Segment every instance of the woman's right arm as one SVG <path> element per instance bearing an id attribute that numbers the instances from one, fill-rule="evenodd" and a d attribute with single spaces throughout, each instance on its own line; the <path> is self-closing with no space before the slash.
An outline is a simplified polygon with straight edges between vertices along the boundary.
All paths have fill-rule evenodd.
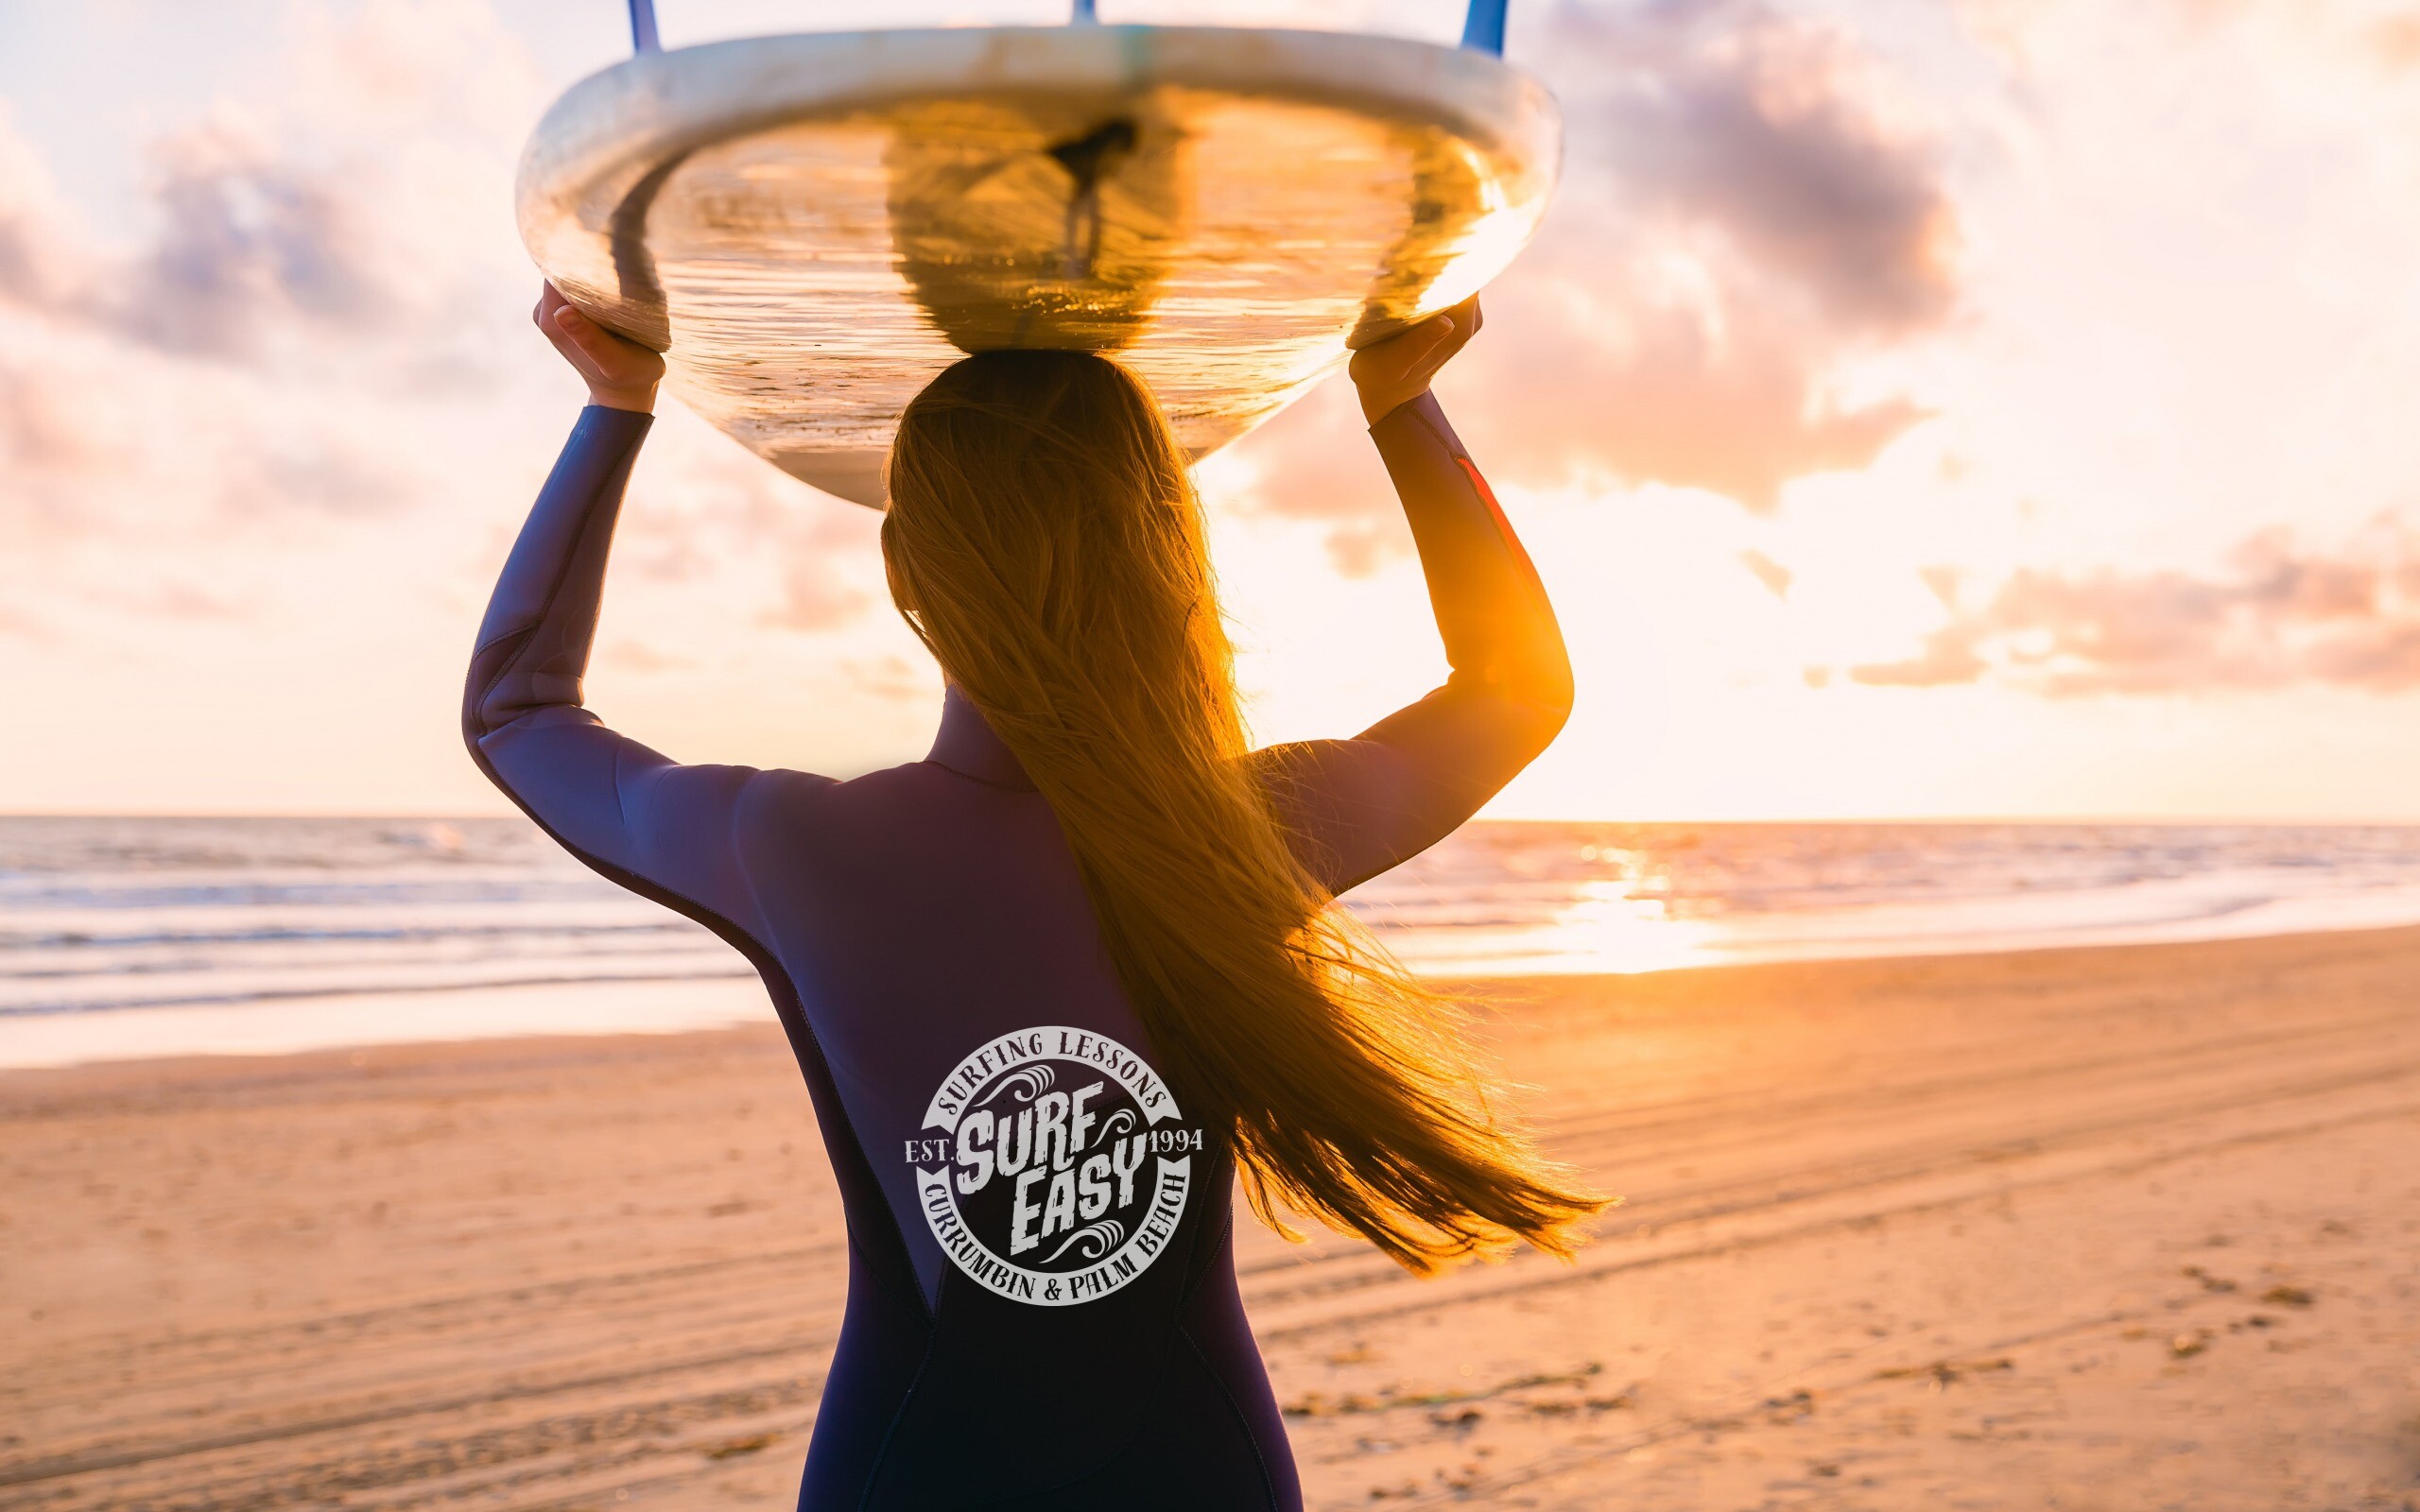
<path id="1" fill-rule="evenodd" d="M 591 397 L 507 560 L 481 627 L 465 687 L 462 728 L 473 758 L 486 775 L 553 837 L 596 869 L 649 896 L 753 930 L 752 906 L 732 846 L 733 822 L 744 791 L 760 774 L 744 767 L 682 765 L 606 727 L 584 704 L 582 685 L 598 615 L 612 539 L 632 463 L 648 431 L 660 358 L 588 321 L 549 287 L 536 313 L 539 324 L 590 381 Z"/>
<path id="2" fill-rule="evenodd" d="M 1428 390 L 1428 379 L 1479 327 L 1474 301 L 1357 356 L 1354 373 L 1374 440 L 1406 510 L 1451 672 L 1446 684 L 1351 739 L 1308 742 L 1262 752 L 1270 796 L 1303 859 L 1330 892 L 1341 892 L 1425 850 L 1460 826 L 1549 744 L 1567 719 L 1574 695 L 1570 668 L 1556 618 L 1533 566 L 1492 492 Z"/>

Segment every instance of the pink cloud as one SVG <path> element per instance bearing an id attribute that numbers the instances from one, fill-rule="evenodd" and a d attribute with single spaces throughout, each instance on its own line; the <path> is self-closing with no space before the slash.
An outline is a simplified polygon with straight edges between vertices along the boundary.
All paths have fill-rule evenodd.
<path id="1" fill-rule="evenodd" d="M 38 151 L 0 117 L 0 524 L 22 548 L 56 553 L 84 540 L 186 556 L 248 533 L 281 540 L 310 524 L 392 514 L 430 503 L 433 484 L 422 415 L 396 400 L 436 354 L 473 350 L 528 283 L 510 244 L 454 234 L 461 198 L 509 183 L 510 142 L 493 136 L 493 97 L 520 66 L 494 44 L 493 18 L 475 4 L 401 6 L 378 0 L 340 20 L 302 8 L 293 14 L 277 92 L 212 105 L 196 119 L 167 125 L 148 146 L 151 171 L 123 238 L 95 232 L 60 195 Z M 476 364 L 455 363 L 447 397 L 477 386 Z M 411 76 L 412 90 L 387 89 L 398 73 Z M 54 572 L 45 590 L 70 587 Z"/>
<path id="2" fill-rule="evenodd" d="M 841 672 L 855 691 L 878 701 L 907 705 L 927 705 L 940 694 L 940 673 L 927 660 L 909 661 L 898 655 L 852 658 L 841 663 Z"/>
<path id="3" fill-rule="evenodd" d="M 2013 574 L 1980 605 L 1953 611 L 1910 658 L 1851 667 L 1852 679 L 1875 687 L 1939 687 L 1993 679 L 2051 696 L 2100 694 L 2173 694 L 2319 684 L 2393 693 L 2420 685 L 2420 522 L 2383 518 L 2336 554 L 2305 550 L 2283 529 L 2265 530 L 2238 545 L 2223 573 L 2204 576 L 2170 569 L 2134 573 L 2108 568 L 2075 573 L 2028 569 Z"/>
<path id="4" fill-rule="evenodd" d="M 1757 0 L 1663 0 L 1618 9 L 1564 4 L 1551 13 L 1541 56 L 1564 103 L 1572 141 L 1564 198 L 1540 243 L 1493 301 L 1489 345 L 1472 354 L 1489 397 L 1467 427 L 1507 480 L 1548 485 L 1597 477 L 1706 488 L 1763 511 L 1792 477 L 1863 466 L 1924 414 L 1905 399 L 1844 404 L 1829 389 L 1846 358 L 1940 328 L 1956 310 L 1955 223 L 1934 142 L 1899 119 L 1893 84 L 1845 33 Z"/>
<path id="5" fill-rule="evenodd" d="M 47 644 L 56 639 L 51 627 L 39 617 L 4 602 L 0 602 L 0 634 L 37 644 Z"/>
<path id="6" fill-rule="evenodd" d="M 1753 0 L 1666 0 L 1622 10 L 1565 4 L 1552 14 L 1553 56 L 1611 66 L 1594 85 L 1560 77 L 1576 127 L 1618 177 L 1603 206 L 1707 229 L 1733 246 L 1761 274 L 1787 287 L 1835 330 L 1887 333 L 1929 327 L 1948 314 L 1955 298 L 1947 257 L 1957 236 L 1929 142 L 1891 121 L 1880 100 L 1889 87 L 1845 35 Z"/>
<path id="7" fill-rule="evenodd" d="M 4 101 L 0 101 L 0 302 L 31 303 L 45 298 L 61 276 L 65 251 L 60 244 L 59 229 L 65 217 L 56 189 L 40 156 L 15 132 Z"/>
<path id="8" fill-rule="evenodd" d="M 93 298 L 101 317 L 139 339 L 171 352 L 225 358 L 254 355 L 282 327 L 294 322 L 336 333 L 354 333 L 384 325 L 412 295 L 410 277 L 385 257 L 375 200 L 353 186 L 346 167 L 299 163 L 256 133 L 206 123 L 164 138 L 155 149 L 158 168 L 151 195 L 162 223 L 149 247 Z"/>
<path id="9" fill-rule="evenodd" d="M 100 608 L 122 622 L 193 618 L 203 607 L 189 594 L 123 593 L 129 563 L 160 562 L 174 581 L 268 551 L 337 549 L 360 532 L 461 530 L 454 516 L 492 521 L 524 506 L 577 403 L 577 386 L 525 319 L 537 284 L 505 214 L 518 139 L 542 102 L 526 61 L 480 0 L 371 1 L 356 9 L 295 8 L 276 89 L 166 123 L 147 149 L 151 168 L 121 238 L 99 234 L 60 197 L 40 153 L 0 115 L 0 594 L 17 601 L 7 632 L 26 638 L 49 622 L 37 608 Z M 676 408 L 660 421 L 632 490 L 620 553 L 642 583 L 745 579 L 726 607 L 734 621 L 815 634 L 859 621 L 880 601 L 874 514 L 816 497 Z"/>
<path id="10" fill-rule="evenodd" d="M 763 618 L 769 627 L 804 633 L 831 630 L 856 622 L 871 605 L 871 596 L 848 575 L 834 571 L 827 558 L 802 554 L 794 556 L 784 572 L 781 602 Z"/>
<path id="11" fill-rule="evenodd" d="M 1863 467 L 1926 413 L 1905 398 L 1846 404 L 1832 391 L 1848 358 L 1941 329 L 1957 312 L 1956 222 L 1932 139 L 1898 119 L 1892 83 L 1840 28 L 1789 16 L 1769 0 L 1658 0 L 1619 9 L 1564 2 L 1525 35 L 1524 60 L 1545 72 L 1564 106 L 1569 142 L 1562 194 L 1539 242 L 1487 297 L 1488 328 L 1443 383 L 1461 429 L 1492 476 L 1512 484 L 1660 483 L 1710 490 L 1763 512 L 1797 476 Z M 1263 475 L 1258 501 L 1271 512 L 1335 523 L 1330 549 L 1348 567 L 1403 544 L 1372 532 L 1393 509 L 1384 477 L 1343 426 L 1349 400 L 1298 406 L 1247 444 Z"/>
<path id="12" fill-rule="evenodd" d="M 1786 599 L 1794 579 L 1794 573 L 1760 550 L 1748 549 L 1737 553 L 1738 559 L 1776 599 Z"/>

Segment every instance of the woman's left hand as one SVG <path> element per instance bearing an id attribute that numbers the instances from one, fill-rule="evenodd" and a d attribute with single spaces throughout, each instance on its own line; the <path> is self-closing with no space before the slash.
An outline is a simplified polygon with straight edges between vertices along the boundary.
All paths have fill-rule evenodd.
<path id="1" fill-rule="evenodd" d="M 1348 369 L 1359 394 L 1365 419 L 1373 425 L 1402 404 L 1426 391 L 1435 374 L 1484 324 L 1477 295 L 1460 304 L 1355 353 Z"/>

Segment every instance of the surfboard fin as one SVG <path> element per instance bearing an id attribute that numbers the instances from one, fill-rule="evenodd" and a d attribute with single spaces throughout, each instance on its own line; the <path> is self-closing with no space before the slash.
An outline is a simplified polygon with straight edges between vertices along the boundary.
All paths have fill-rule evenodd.
<path id="1" fill-rule="evenodd" d="M 1466 23 L 1461 44 L 1464 48 L 1481 51 L 1500 56 L 1503 51 L 1508 0 L 1471 0 L 1466 15 Z"/>

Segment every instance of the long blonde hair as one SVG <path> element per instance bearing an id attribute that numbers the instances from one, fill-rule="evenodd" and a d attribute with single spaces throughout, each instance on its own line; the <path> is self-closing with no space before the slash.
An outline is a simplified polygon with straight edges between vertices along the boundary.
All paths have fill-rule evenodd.
<path id="1" fill-rule="evenodd" d="M 1350 921 L 1291 851 L 1247 751 L 1196 498 L 1182 453 L 1154 400 L 1124 368 L 1088 353 L 1019 350 L 974 355 L 948 369 L 908 407 L 891 455 L 883 546 L 891 593 L 904 616 L 1046 798 L 1080 867 L 1110 954 L 1179 1099 L 1229 1140 L 1254 1210 L 1282 1231 L 1281 1206 L 1361 1235 L 1414 1272 L 1519 1241 L 1568 1254 L 1575 1222 L 1600 1208 L 1490 1111 L 1484 1088 L 1457 1042 L 1460 1010 L 1412 980 Z"/>

